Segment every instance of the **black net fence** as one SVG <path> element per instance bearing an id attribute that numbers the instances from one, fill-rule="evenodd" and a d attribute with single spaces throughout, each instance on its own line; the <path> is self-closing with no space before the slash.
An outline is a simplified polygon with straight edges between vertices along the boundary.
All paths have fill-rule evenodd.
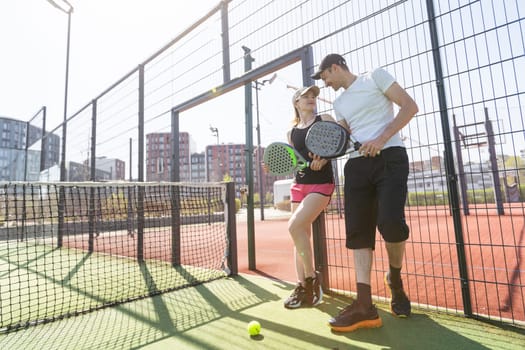
<path id="1" fill-rule="evenodd" d="M 37 323 L 51 320 L 202 283 L 230 275 L 232 270 L 230 253 L 231 241 L 228 222 L 227 185 L 219 183 L 184 184 L 114 183 L 11 183 L 0 186 L 0 303 L 2 307 L 0 318 L 0 330 L 6 331 Z"/>

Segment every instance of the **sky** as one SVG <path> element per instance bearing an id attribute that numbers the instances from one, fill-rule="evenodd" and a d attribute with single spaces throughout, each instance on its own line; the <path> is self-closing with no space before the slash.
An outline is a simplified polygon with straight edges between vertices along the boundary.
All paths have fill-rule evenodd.
<path id="1" fill-rule="evenodd" d="M 189 6 L 187 1 L 169 0 L 69 0 L 75 9 L 72 15 L 68 101 L 68 116 L 76 112 L 202 17 L 218 4 L 221 0 L 197 0 Z M 47 130 L 60 125 L 64 117 L 64 95 L 67 29 L 67 15 L 53 6 L 46 0 L 0 0 L 0 116 L 29 120 L 43 106 L 47 107 Z M 180 130 L 189 132 L 195 143 L 194 152 L 202 152 L 207 145 L 218 143 L 245 143 L 244 92 L 241 88 L 208 102 L 182 114 Z M 273 84 L 263 86 L 259 91 L 259 105 L 261 142 L 263 146 L 275 141 L 284 141 L 293 113 L 290 101 L 293 91 L 287 86 L 299 86 L 301 79 L 300 65 L 296 64 L 279 71 Z M 219 140 L 210 130 L 210 126 L 219 129 Z M 254 143 L 258 144 L 255 127 L 253 133 Z M 256 108 L 253 113 L 256 126 Z M 242 50 L 239 46 L 230 50 Z"/>
<path id="2" fill-rule="evenodd" d="M 219 4 L 220 0 L 200 0 L 192 2 L 190 7 L 187 1 L 161 0 L 68 0 L 74 8 L 71 19 L 71 39 L 69 61 L 68 116 L 77 111 L 141 63 Z M 47 106 L 47 126 L 49 130 L 59 125 L 64 117 L 64 103 L 67 27 L 67 14 L 54 7 L 46 0 L 0 1 L 0 116 L 29 121 L 43 106 Z M 300 76 L 300 67 L 296 65 L 280 71 L 272 85 L 266 85 L 259 91 L 261 144 L 265 145 L 275 140 L 284 141 L 285 133 L 293 112 L 289 101 L 293 92 L 287 85 L 297 86 Z M 181 131 L 189 131 L 196 143 L 196 151 L 203 152 L 206 145 L 217 143 L 217 138 L 211 132 L 208 125 L 204 126 L 190 116 L 181 122 Z M 245 143 L 245 132 L 217 121 L 220 143 Z M 195 109 L 194 113 L 211 113 L 216 110 L 218 102 L 213 101 Z M 244 94 L 243 89 L 239 89 L 224 98 L 236 100 Z M 240 106 L 237 112 L 240 122 L 244 122 L 244 106 Z M 61 0 L 55 0 L 58 4 L 66 6 Z M 254 129 L 254 144 L 258 143 Z M 288 116 L 275 118 L 276 114 Z"/>

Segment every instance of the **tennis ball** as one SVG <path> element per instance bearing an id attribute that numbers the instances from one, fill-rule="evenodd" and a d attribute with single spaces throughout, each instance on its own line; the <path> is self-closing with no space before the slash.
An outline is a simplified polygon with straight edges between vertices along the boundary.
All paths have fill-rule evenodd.
<path id="1" fill-rule="evenodd" d="M 259 334 L 261 330 L 261 326 L 259 322 L 257 321 L 252 321 L 248 323 L 247 329 L 250 336 L 254 336 Z"/>

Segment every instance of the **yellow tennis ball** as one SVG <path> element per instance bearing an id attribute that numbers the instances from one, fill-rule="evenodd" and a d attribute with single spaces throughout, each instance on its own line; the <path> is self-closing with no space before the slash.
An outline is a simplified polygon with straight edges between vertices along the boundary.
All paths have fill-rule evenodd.
<path id="1" fill-rule="evenodd" d="M 257 321 L 252 321 L 248 323 L 247 329 L 250 336 L 254 336 L 259 334 L 261 330 L 261 326 L 259 322 Z"/>
<path id="2" fill-rule="evenodd" d="M 217 90 L 214 86 L 211 90 L 212 93 L 215 94 Z"/>

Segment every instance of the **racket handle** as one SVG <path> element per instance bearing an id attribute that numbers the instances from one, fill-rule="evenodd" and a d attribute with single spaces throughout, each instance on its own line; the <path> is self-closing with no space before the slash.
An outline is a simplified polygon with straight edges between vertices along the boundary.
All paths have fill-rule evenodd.
<path id="1" fill-rule="evenodd" d="M 349 138 L 352 143 L 353 143 L 354 149 L 356 151 L 357 151 L 361 148 L 362 144 L 353 137 L 352 134 L 349 134 Z"/>

